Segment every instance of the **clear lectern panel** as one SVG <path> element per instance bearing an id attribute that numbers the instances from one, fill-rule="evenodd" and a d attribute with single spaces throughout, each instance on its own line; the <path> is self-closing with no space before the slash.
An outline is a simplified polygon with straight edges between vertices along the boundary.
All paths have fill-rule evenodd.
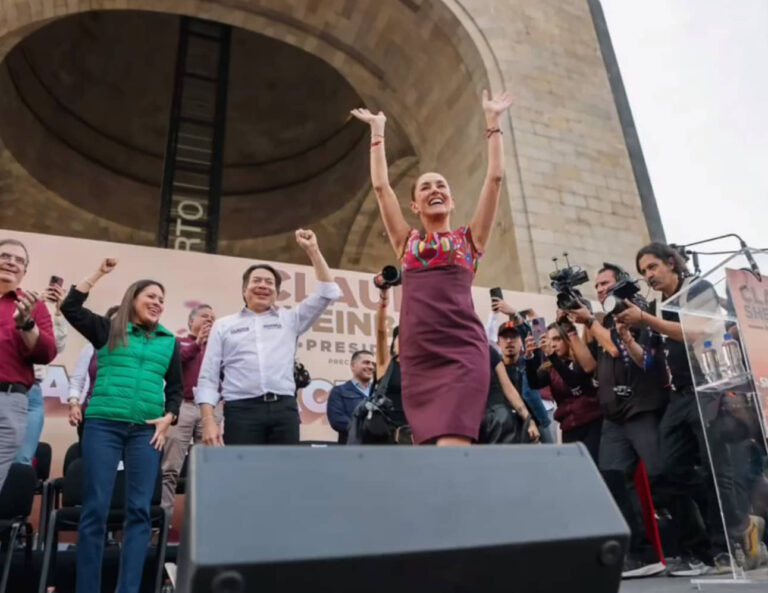
<path id="1" fill-rule="evenodd" d="M 711 537 L 712 546 L 719 555 L 717 566 L 725 577 L 740 580 L 768 579 L 768 552 L 765 545 L 765 523 L 768 518 L 768 455 L 766 444 L 768 401 L 768 279 L 759 279 L 751 272 L 749 263 L 742 253 L 729 258 L 710 271 L 686 284 L 679 293 L 662 304 L 662 310 L 679 314 L 694 385 L 680 391 L 696 399 L 701 427 L 699 438 L 702 446 L 690 452 L 689 490 Z M 768 273 L 768 255 L 756 253 L 754 257 L 760 267 Z"/>

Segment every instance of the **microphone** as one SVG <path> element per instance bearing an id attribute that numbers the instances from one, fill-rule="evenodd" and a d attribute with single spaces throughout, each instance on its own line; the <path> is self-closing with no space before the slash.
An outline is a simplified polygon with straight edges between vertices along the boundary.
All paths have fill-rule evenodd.
<path id="1" fill-rule="evenodd" d="M 694 270 L 694 275 L 696 276 L 700 275 L 701 272 L 699 260 L 699 253 L 697 252 L 691 252 L 692 254 Z"/>
<path id="2" fill-rule="evenodd" d="M 745 242 L 741 239 L 739 239 L 741 244 L 742 251 L 748 262 L 750 266 L 752 272 L 758 281 L 762 282 L 762 277 L 758 265 L 754 259 L 750 249 Z"/>
<path id="3" fill-rule="evenodd" d="M 675 250 L 683 259 L 687 263 L 690 259 L 690 252 L 686 249 L 689 245 L 682 245 L 673 243 L 669 243 L 669 247 Z"/>

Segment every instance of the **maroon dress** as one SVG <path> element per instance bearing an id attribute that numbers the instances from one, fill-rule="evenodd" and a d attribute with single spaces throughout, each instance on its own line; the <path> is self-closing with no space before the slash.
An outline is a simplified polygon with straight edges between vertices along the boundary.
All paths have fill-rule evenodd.
<path id="1" fill-rule="evenodd" d="M 471 287 L 480 255 L 475 249 L 468 226 L 453 231 L 422 236 L 415 230 L 410 232 L 403 255 L 403 293 L 400 320 L 400 352 L 403 406 L 416 443 L 430 443 L 442 436 L 460 436 L 476 440 L 484 413 L 490 381 L 490 368 L 488 343 L 484 328 L 475 312 L 471 294 Z"/>

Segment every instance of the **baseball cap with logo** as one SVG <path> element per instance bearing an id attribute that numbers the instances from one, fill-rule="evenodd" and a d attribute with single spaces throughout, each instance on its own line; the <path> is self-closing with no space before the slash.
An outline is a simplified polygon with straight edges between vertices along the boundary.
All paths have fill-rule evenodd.
<path id="1" fill-rule="evenodd" d="M 521 337 L 521 333 L 519 327 L 512 321 L 508 321 L 501 325 L 498 331 L 498 336 L 503 336 L 501 335 L 512 337 Z"/>

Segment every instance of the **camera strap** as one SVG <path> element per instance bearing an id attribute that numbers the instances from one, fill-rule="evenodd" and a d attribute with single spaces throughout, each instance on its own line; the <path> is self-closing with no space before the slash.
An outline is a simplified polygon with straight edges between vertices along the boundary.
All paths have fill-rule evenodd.
<path id="1" fill-rule="evenodd" d="M 622 363 L 620 373 L 614 364 L 615 387 L 622 386 L 629 386 L 629 382 L 631 370 L 631 365 L 634 364 L 627 348 L 619 336 L 612 316 L 610 316 L 610 329 L 611 339 L 618 349 Z"/>

